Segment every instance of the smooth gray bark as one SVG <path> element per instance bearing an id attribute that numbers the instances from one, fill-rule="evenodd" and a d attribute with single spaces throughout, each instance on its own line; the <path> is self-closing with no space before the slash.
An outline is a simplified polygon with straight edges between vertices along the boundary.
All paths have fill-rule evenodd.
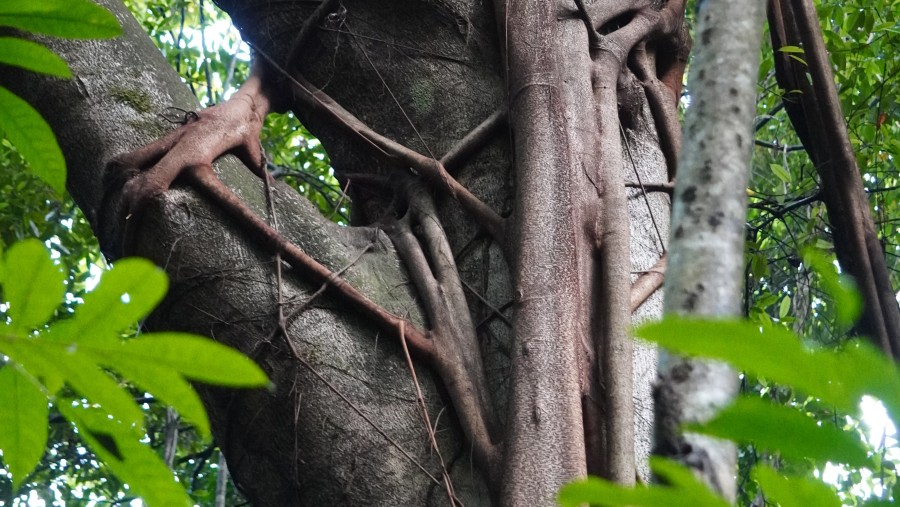
<path id="1" fill-rule="evenodd" d="M 669 264 L 665 286 L 665 313 L 704 317 L 737 317 L 741 315 L 746 206 L 756 101 L 756 88 L 764 4 L 762 0 L 735 2 L 728 0 L 705 0 L 699 9 L 696 46 L 688 81 L 691 103 L 685 117 L 685 133 L 674 198 Z M 685 359 L 661 351 L 656 402 L 657 406 L 656 453 L 677 459 L 694 469 L 702 478 L 727 499 L 734 501 L 736 494 L 736 450 L 732 443 L 694 434 L 679 434 L 681 424 L 708 421 L 737 394 L 738 382 L 736 373 L 723 363 Z"/>

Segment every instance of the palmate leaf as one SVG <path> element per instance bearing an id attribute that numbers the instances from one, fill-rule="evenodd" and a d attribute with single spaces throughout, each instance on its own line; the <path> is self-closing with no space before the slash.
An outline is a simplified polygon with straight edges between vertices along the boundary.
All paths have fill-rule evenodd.
<path id="1" fill-rule="evenodd" d="M 15 365 L 8 364 L 0 369 L 0 443 L 0 447 L 4 452 L 3 459 L 13 479 L 13 488 L 16 489 L 37 465 L 41 458 L 48 438 L 48 400 L 37 381 L 22 371 Z"/>
<path id="2" fill-rule="evenodd" d="M 174 333 L 154 333 L 137 340 L 125 342 L 123 352 L 162 367 L 167 367 L 192 380 L 227 387 L 256 387 L 266 385 L 268 378 L 255 362 L 232 348 L 200 336 L 172 332 Z"/>
<path id="3" fill-rule="evenodd" d="M 64 192 L 65 182 L 65 164 L 63 156 L 52 131 L 48 124 L 32 106 L 5 88 L 0 87 L 0 133 L 4 134 L 28 162 L 32 171 L 47 183 L 60 195 Z"/>
<path id="4" fill-rule="evenodd" d="M 55 325 L 52 333 L 47 334 L 47 339 L 56 341 L 85 343 L 97 339 L 104 339 L 117 335 L 148 315 L 162 299 L 168 289 L 168 279 L 163 271 L 146 259 L 136 258 L 118 260 L 109 271 L 104 272 L 98 284 L 93 290 L 82 297 L 83 303 L 72 318 Z"/>
<path id="5" fill-rule="evenodd" d="M 101 406 L 112 417 L 126 424 L 142 428 L 144 414 L 129 392 L 108 374 L 100 368 L 92 356 L 81 351 L 78 347 L 63 343 L 56 343 L 38 338 L 23 338 L 10 342 L 0 343 L 0 351 L 22 366 L 30 373 L 39 378 L 58 376 L 59 381 L 68 385 L 92 403 Z M 48 389 L 48 394 L 53 395 L 57 393 Z"/>
<path id="6" fill-rule="evenodd" d="M 36 33 L 71 38 L 107 38 L 117 36 L 122 32 L 116 19 L 109 11 L 89 0 L 3 0 L 0 4 L 0 26 L 9 26 Z"/>
<path id="7" fill-rule="evenodd" d="M 233 387 L 253 387 L 264 386 L 267 382 L 266 374 L 252 360 L 235 350 L 206 338 L 182 333 L 153 333 L 144 335 L 138 339 L 123 342 L 116 339 L 93 339 L 78 343 L 78 349 L 91 356 L 96 363 L 117 371 L 123 376 L 177 410 L 182 416 L 195 425 L 198 431 L 205 437 L 209 434 L 208 421 L 200 399 L 185 378 L 217 385 Z"/>
<path id="8" fill-rule="evenodd" d="M 139 338 L 123 341 L 119 334 L 147 315 L 164 295 L 168 283 L 164 273 L 146 260 L 125 259 L 104 274 L 94 291 L 83 296 L 84 302 L 68 320 L 47 324 L 63 295 L 62 275 L 45 247 L 35 239 L 13 245 L 0 267 L 3 292 L 9 299 L 8 321 L 0 323 L 0 354 L 6 355 L 12 363 L 0 369 L 0 428 L 0 445 L 14 481 L 21 482 L 39 460 L 46 441 L 47 396 L 57 395 L 65 384 L 71 387 L 81 399 L 57 402 L 58 409 L 75 424 L 78 431 L 117 476 L 127 482 L 142 495 L 148 505 L 177 505 L 185 503 L 186 496 L 154 452 L 139 441 L 143 436 L 143 413 L 129 391 L 108 372 L 112 370 L 174 407 L 204 435 L 209 435 L 209 425 L 199 397 L 186 379 L 237 387 L 263 386 L 268 378 L 253 361 L 228 347 L 202 337 L 180 333 L 146 334 Z M 28 434 L 23 430 L 41 428 L 42 434 Z M 32 382 L 32 391 L 22 379 Z M 38 403 L 44 408 L 39 414 Z"/>
<path id="9" fill-rule="evenodd" d="M 95 352 L 94 355 L 99 362 L 113 368 L 144 391 L 151 393 L 161 401 L 175 409 L 182 417 L 193 425 L 202 438 L 210 436 L 209 422 L 204 408 L 198 394 L 190 384 L 175 370 L 157 365 L 151 361 L 125 353 L 116 354 L 112 353 Z"/>
<path id="10" fill-rule="evenodd" d="M 32 41 L 13 37 L 0 37 L 0 63 L 20 67 L 31 71 L 68 79 L 72 74 L 67 64 L 57 55 L 42 45 Z"/>
<path id="11" fill-rule="evenodd" d="M 873 465 L 857 435 L 844 431 L 830 424 L 819 425 L 816 420 L 801 413 L 794 408 L 773 404 L 759 398 L 741 397 L 707 423 L 688 426 L 686 430 L 741 442 L 753 442 L 760 447 L 779 451 L 782 456 L 797 459 L 810 458 L 823 465 L 829 461 L 848 464 L 857 468 Z"/>
<path id="12" fill-rule="evenodd" d="M 80 436 L 96 455 L 101 458 L 113 473 L 129 485 L 143 500 L 148 506 L 185 506 L 191 503 L 183 488 L 174 480 L 174 476 L 155 452 L 148 446 L 140 442 L 141 434 L 117 421 L 108 419 L 104 411 L 82 405 L 77 403 L 59 403 L 58 407 L 65 418 L 74 423 Z"/>

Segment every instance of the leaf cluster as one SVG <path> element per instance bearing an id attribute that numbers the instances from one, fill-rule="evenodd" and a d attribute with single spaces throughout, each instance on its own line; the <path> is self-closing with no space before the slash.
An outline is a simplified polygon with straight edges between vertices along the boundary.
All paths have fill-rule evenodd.
<path id="1" fill-rule="evenodd" d="M 232 349 L 203 337 L 178 333 L 146 334 L 136 339 L 122 340 L 121 333 L 146 316 L 159 302 L 167 290 L 167 278 L 161 270 L 143 259 L 124 259 L 104 273 L 95 289 L 84 295 L 83 302 L 69 318 L 52 320 L 65 294 L 64 274 L 39 241 L 25 240 L 10 247 L 0 267 L 5 317 L 0 326 L 0 353 L 8 359 L 0 371 L 0 450 L 15 489 L 40 461 L 48 438 L 49 403 L 72 425 L 75 432 L 120 480 L 124 481 L 150 505 L 181 505 L 191 503 L 161 459 L 144 442 L 144 412 L 122 380 L 128 381 L 178 410 L 201 435 L 209 436 L 209 426 L 203 406 L 188 380 L 232 387 L 265 386 L 267 377 L 252 361 Z"/>

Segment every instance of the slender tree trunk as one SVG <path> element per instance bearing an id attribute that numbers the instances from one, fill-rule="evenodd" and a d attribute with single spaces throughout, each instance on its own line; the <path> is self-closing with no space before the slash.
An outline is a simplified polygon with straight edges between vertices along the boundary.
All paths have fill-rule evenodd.
<path id="1" fill-rule="evenodd" d="M 749 0 L 738 4 L 729 0 L 707 0 L 699 6 L 697 32 L 699 40 L 688 81 L 692 101 L 685 118 L 685 137 L 674 197 L 670 257 L 665 288 L 665 313 L 706 317 L 740 317 L 743 289 L 743 259 L 750 160 L 756 104 L 756 90 L 764 3 L 760 0 Z M 676 459 L 693 468 L 712 488 L 732 502 L 736 497 L 736 450 L 733 443 L 694 434 L 680 434 L 682 424 L 708 421 L 738 393 L 737 374 L 727 364 L 682 358 L 661 351 L 657 400 L 656 453 Z"/>

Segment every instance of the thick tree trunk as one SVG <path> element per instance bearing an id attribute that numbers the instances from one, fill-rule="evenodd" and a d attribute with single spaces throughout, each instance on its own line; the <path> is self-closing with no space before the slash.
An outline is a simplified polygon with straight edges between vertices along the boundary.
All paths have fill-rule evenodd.
<path id="1" fill-rule="evenodd" d="M 628 283 L 658 264 L 668 232 L 668 195 L 640 189 L 668 183 L 678 145 L 675 113 L 686 45 L 679 2 L 595 2 L 586 6 L 537 2 L 500 8 L 474 1 L 333 2 L 298 50 L 293 44 L 317 3 L 222 0 L 222 5 L 269 66 L 268 79 L 288 92 L 280 98 L 321 139 L 340 178 L 351 181 L 355 227 L 339 227 L 324 220 L 290 189 L 276 185 L 274 213 L 285 237 L 334 272 L 366 296 L 424 333 L 444 362 L 414 362 L 417 386 L 395 333 L 353 311 L 346 301 L 295 269 L 276 269 L 277 260 L 213 202 L 187 189 L 172 190 L 150 204 L 137 236 L 136 252 L 156 261 L 171 274 L 171 292 L 147 326 L 198 332 L 239 348 L 262 364 L 274 382 L 269 392 L 203 391 L 214 429 L 236 483 L 255 505 L 424 504 L 551 504 L 557 487 L 589 470 L 627 482 L 646 472 L 654 354 L 642 347 L 632 360 L 626 326 L 631 306 L 642 319 L 659 313 L 660 296 L 630 298 Z M 116 194 L 104 192 L 104 166 L 113 156 L 151 141 L 170 127 L 156 115 L 167 107 L 196 108 L 196 104 L 122 6 L 109 0 L 127 33 L 114 41 L 51 43 L 71 63 L 76 79 L 64 83 L 21 76 L 3 80 L 36 104 L 56 129 L 70 168 L 68 186 L 109 252 L 118 251 L 122 235 Z M 430 190 L 412 184 L 415 160 L 384 154 L 394 146 L 359 130 L 363 123 L 379 134 L 442 164 L 463 187 L 447 187 L 449 174 L 430 181 Z M 270 219 L 262 183 L 229 157 L 218 163 L 217 173 L 258 215 Z M 488 120 L 489 141 L 472 149 L 455 150 L 473 129 Z M 448 350 L 466 331 L 477 337 L 478 361 L 466 359 L 475 351 Z M 420 387 L 440 452 L 434 452 L 416 399 Z M 459 372 L 482 373 L 484 378 L 470 391 L 460 384 Z M 453 320 L 464 289 L 469 315 Z M 288 341 L 279 335 L 279 313 L 287 316 Z M 509 106 L 508 127 L 498 120 Z"/>

